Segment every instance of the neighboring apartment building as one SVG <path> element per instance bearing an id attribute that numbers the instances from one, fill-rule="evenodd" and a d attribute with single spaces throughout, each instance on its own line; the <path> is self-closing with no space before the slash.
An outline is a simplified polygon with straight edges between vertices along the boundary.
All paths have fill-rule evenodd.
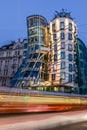
<path id="1" fill-rule="evenodd" d="M 77 75 L 76 72 L 77 64 L 76 66 L 75 56 L 76 52 L 75 49 L 77 33 L 77 28 L 76 24 L 73 19 L 70 15 L 70 13 L 63 10 L 61 12 L 57 12 L 55 16 L 51 21 L 49 24 L 50 42 L 50 60 L 49 69 L 50 67 L 49 73 L 50 73 L 49 77 L 50 83 L 51 81 L 53 85 L 60 85 L 60 87 L 55 87 L 56 91 L 60 91 L 64 92 L 64 91 L 68 92 L 73 91 L 76 89 L 77 89 L 78 85 L 75 83 L 75 79 Z"/>
<path id="2" fill-rule="evenodd" d="M 22 62 L 22 58 L 24 58 L 26 54 L 27 42 L 27 40 L 25 39 L 21 42 L 20 43 L 20 39 L 18 39 L 18 42 L 13 42 L 7 45 L 2 46 L 0 49 L 0 86 L 9 86 L 10 84 L 10 82 L 14 75 L 17 71 Z"/>
<path id="3" fill-rule="evenodd" d="M 77 41 L 77 60 L 78 72 L 78 76 L 77 80 L 79 89 L 79 93 L 82 94 L 87 94 L 87 48 L 82 40 L 78 38 Z"/>

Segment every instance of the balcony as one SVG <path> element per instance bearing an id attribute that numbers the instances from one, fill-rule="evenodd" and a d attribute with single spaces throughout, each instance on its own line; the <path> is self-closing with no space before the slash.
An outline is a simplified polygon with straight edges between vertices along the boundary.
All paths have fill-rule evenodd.
<path id="1" fill-rule="evenodd" d="M 48 47 L 44 47 L 40 46 L 39 49 L 36 50 L 36 53 L 46 53 L 50 51 L 50 48 Z"/>

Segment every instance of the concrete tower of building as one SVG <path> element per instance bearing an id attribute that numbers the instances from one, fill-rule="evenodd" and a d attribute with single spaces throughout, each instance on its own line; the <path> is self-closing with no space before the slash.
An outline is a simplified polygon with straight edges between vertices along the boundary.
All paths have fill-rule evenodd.
<path id="1" fill-rule="evenodd" d="M 55 87 L 55 91 L 65 91 L 67 92 L 71 90 L 75 90 L 77 88 L 77 84 L 75 83 L 76 71 L 77 66 L 76 65 L 75 57 L 76 53 L 75 48 L 76 43 L 77 29 L 76 24 L 70 14 L 70 13 L 63 10 L 61 12 L 57 12 L 57 10 L 54 18 L 53 18 L 49 24 L 50 42 L 50 54 L 49 71 L 49 77 L 50 83 L 51 81 L 53 85 L 60 85 L 60 87 Z"/>

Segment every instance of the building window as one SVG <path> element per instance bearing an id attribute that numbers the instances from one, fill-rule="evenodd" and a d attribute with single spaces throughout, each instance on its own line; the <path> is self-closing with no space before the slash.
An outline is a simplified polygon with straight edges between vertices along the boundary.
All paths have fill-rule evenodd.
<path id="1" fill-rule="evenodd" d="M 57 44 L 55 44 L 54 47 L 54 52 L 58 51 L 57 50 Z"/>
<path id="2" fill-rule="evenodd" d="M 23 51 L 23 54 L 24 56 L 27 55 L 27 51 Z"/>
<path id="3" fill-rule="evenodd" d="M 77 67 L 77 65 L 75 64 L 73 64 L 73 71 L 76 71 Z"/>
<path id="4" fill-rule="evenodd" d="M 20 55 L 20 51 L 15 51 L 15 56 L 16 56 Z"/>
<path id="5" fill-rule="evenodd" d="M 73 60 L 72 55 L 73 54 L 68 54 L 68 60 L 71 61 Z"/>
<path id="6" fill-rule="evenodd" d="M 26 42 L 24 45 L 24 49 L 27 49 L 28 45 Z"/>
<path id="7" fill-rule="evenodd" d="M 57 54 L 54 54 L 54 62 L 58 61 L 57 60 Z"/>
<path id="8" fill-rule="evenodd" d="M 4 75 L 7 75 L 8 73 L 8 69 L 4 69 Z"/>
<path id="9" fill-rule="evenodd" d="M 61 62 L 61 69 L 65 69 L 65 62 Z"/>
<path id="10" fill-rule="evenodd" d="M 10 51 L 9 53 L 8 51 L 6 56 L 10 56 Z"/>
<path id="11" fill-rule="evenodd" d="M 69 23 L 69 30 L 72 31 L 72 23 Z"/>
<path id="12" fill-rule="evenodd" d="M 68 80 L 70 84 L 72 81 L 72 76 L 73 75 L 69 74 L 69 79 Z"/>
<path id="13" fill-rule="evenodd" d="M 61 39 L 65 39 L 65 33 L 63 32 L 62 31 L 60 35 Z"/>
<path id="14" fill-rule="evenodd" d="M 17 51 L 15 51 L 15 55 L 17 55 Z"/>
<path id="15" fill-rule="evenodd" d="M 9 65 L 9 60 L 6 60 L 5 63 L 5 65 Z"/>
<path id="16" fill-rule="evenodd" d="M 60 22 L 60 29 L 63 30 L 64 30 L 65 27 L 64 22 Z"/>
<path id="17" fill-rule="evenodd" d="M 61 42 L 61 49 L 65 49 L 65 42 Z"/>
<path id="18" fill-rule="evenodd" d="M 70 32 L 68 35 L 68 40 L 72 40 L 72 34 Z"/>
<path id="19" fill-rule="evenodd" d="M 56 29 L 55 24 L 56 23 L 52 24 L 52 31 L 55 31 Z"/>
<path id="20" fill-rule="evenodd" d="M 65 72 L 61 72 L 60 75 L 60 79 L 65 79 Z"/>
<path id="21" fill-rule="evenodd" d="M 17 64 L 17 59 L 13 59 L 13 64 Z"/>
<path id="22" fill-rule="evenodd" d="M 0 53 L 0 57 L 3 57 L 4 53 Z"/>
<path id="23" fill-rule="evenodd" d="M 56 76 L 56 74 L 52 74 L 52 80 L 55 80 Z"/>
<path id="24" fill-rule="evenodd" d="M 72 72 L 73 68 L 72 64 L 69 64 L 69 71 Z"/>
<path id="25" fill-rule="evenodd" d="M 65 52 L 61 52 L 61 59 L 65 59 Z"/>
<path id="26" fill-rule="evenodd" d="M 56 34 L 53 34 L 53 39 L 55 42 L 56 38 Z"/>
<path id="27" fill-rule="evenodd" d="M 56 71 L 57 69 L 57 67 L 55 63 L 53 66 L 53 71 Z"/>
<path id="28" fill-rule="evenodd" d="M 41 47 L 39 45 L 35 45 L 35 50 L 37 50 Z"/>
<path id="29" fill-rule="evenodd" d="M 72 51 L 72 44 L 68 44 L 68 51 Z"/>
<path id="30" fill-rule="evenodd" d="M 18 55 L 20 55 L 20 51 L 18 51 Z"/>
<path id="31" fill-rule="evenodd" d="M 6 79 L 2 79 L 2 86 L 6 86 Z"/>

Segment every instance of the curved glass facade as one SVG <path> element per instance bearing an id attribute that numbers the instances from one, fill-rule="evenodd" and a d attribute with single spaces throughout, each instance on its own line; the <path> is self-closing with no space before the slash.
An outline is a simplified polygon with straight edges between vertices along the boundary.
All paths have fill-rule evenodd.
<path id="1" fill-rule="evenodd" d="M 17 86 L 15 87 L 21 86 L 22 88 L 32 86 L 35 84 L 38 84 L 39 85 L 41 77 L 41 68 L 43 63 L 45 62 L 44 59 L 45 54 L 47 54 L 49 50 L 48 47 L 48 33 L 47 22 L 45 18 L 41 16 L 37 15 L 33 15 L 28 17 L 27 18 L 27 23 L 28 39 L 28 52 L 25 59 L 24 60 L 18 71 L 15 75 L 13 79 L 12 80 L 11 85 L 13 86 Z M 46 73 L 48 72 L 43 72 Z"/>
<path id="2" fill-rule="evenodd" d="M 46 25 L 47 27 L 47 22 L 45 18 L 41 16 L 37 15 L 35 15 L 27 17 L 27 21 L 28 35 L 28 40 L 29 44 L 40 44 L 40 45 L 45 43 L 45 39 L 44 41 L 45 37 L 44 38 L 45 30 Z"/>

